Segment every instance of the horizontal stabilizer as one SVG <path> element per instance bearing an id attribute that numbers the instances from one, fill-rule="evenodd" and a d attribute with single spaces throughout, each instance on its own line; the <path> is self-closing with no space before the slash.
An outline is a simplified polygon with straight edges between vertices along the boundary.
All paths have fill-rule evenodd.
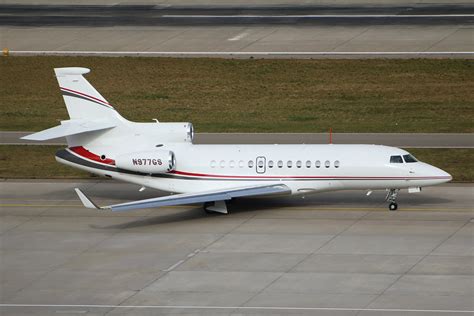
<path id="1" fill-rule="evenodd" d="M 117 125 L 111 122 L 105 121 L 97 121 L 75 120 L 70 120 L 66 121 L 62 121 L 61 125 L 51 128 L 32 134 L 22 137 L 21 139 L 38 141 L 42 141 L 47 140 L 89 132 L 96 131 L 113 128 Z"/>
<path id="2" fill-rule="evenodd" d="M 86 74 L 90 72 L 90 69 L 81 67 L 66 67 L 62 68 L 56 68 L 54 69 L 56 76 L 76 75 L 82 75 Z"/>

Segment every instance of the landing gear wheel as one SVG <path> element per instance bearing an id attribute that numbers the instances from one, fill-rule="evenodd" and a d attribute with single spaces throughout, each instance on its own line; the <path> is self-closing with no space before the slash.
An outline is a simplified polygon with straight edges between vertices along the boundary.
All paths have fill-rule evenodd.
<path id="1" fill-rule="evenodd" d="M 399 189 L 387 189 L 388 192 L 386 197 L 385 200 L 389 202 L 389 209 L 390 211 L 394 211 L 397 210 L 398 206 L 396 202 L 397 194 L 398 196 Z"/>
<path id="2" fill-rule="evenodd" d="M 205 202 L 203 206 L 203 208 L 207 214 L 213 213 L 228 214 L 227 206 L 225 201 L 217 201 L 213 202 Z"/>
<path id="3" fill-rule="evenodd" d="M 208 214 L 214 214 L 216 213 L 212 211 L 207 208 L 214 205 L 214 203 L 212 202 L 205 202 L 203 206 L 204 211 Z"/>

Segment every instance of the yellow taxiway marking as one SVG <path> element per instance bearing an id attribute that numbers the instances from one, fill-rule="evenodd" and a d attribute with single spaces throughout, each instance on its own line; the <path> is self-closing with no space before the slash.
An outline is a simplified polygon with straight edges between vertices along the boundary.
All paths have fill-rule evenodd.
<path id="1" fill-rule="evenodd" d="M 71 201 L 71 199 L 53 200 L 55 199 L 34 199 L 24 200 L 20 198 L 2 198 L 4 199 L 0 199 L 0 201 L 21 201 L 34 202 L 32 201 L 39 202 L 37 201 L 44 202 L 54 202 L 59 201 L 57 202 L 66 201 Z"/>
<path id="2" fill-rule="evenodd" d="M 77 207 L 86 208 L 81 204 L 69 205 L 55 204 L 0 204 L 0 207 Z M 164 206 L 160 208 L 188 208 L 190 207 L 184 206 Z"/>
<path id="3" fill-rule="evenodd" d="M 0 207 L 84 207 L 81 205 L 45 205 L 27 204 L 0 204 Z"/>
<path id="4" fill-rule="evenodd" d="M 302 211 L 308 210 L 323 211 L 327 210 L 334 211 L 377 211 L 381 210 L 386 211 L 386 207 L 384 206 L 375 208 L 373 207 L 360 208 L 362 207 L 331 207 L 323 208 L 303 207 L 281 208 L 275 208 L 271 210 L 304 210 Z M 393 212 L 395 213 L 401 211 L 463 211 L 461 212 L 470 211 L 474 211 L 474 208 L 402 208 Z"/>
<path id="5" fill-rule="evenodd" d="M 299 211 L 297 210 L 306 211 L 386 211 L 385 207 L 376 208 L 370 207 L 365 208 L 355 207 L 326 207 L 322 208 L 302 207 L 294 207 L 286 208 L 272 208 L 271 211 L 279 210 L 280 211 Z M 474 208 L 403 208 L 393 212 L 422 211 L 447 211 L 454 212 L 452 211 L 467 212 L 474 212 Z M 83 208 L 84 206 L 80 204 L 71 205 L 51 204 L 0 204 L 0 207 L 77 207 Z M 176 206 L 165 206 L 161 208 L 190 208 L 190 206 L 180 205 Z M 261 211 L 267 211 L 267 209 Z"/>

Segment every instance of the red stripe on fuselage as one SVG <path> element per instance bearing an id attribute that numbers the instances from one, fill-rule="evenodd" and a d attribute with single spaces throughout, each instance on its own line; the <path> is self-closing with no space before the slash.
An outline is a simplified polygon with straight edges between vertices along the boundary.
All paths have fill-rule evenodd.
<path id="1" fill-rule="evenodd" d="M 73 90 L 68 88 L 60 87 L 60 89 L 70 92 L 78 94 L 92 99 L 99 102 L 103 103 L 103 104 L 113 108 L 113 106 L 109 103 L 107 101 L 103 100 L 97 98 L 81 92 Z"/>
<path id="2" fill-rule="evenodd" d="M 370 177 L 358 176 L 277 176 L 266 176 L 262 175 L 250 176 L 226 175 L 207 174 L 186 172 L 180 171 L 175 170 L 168 173 L 174 174 L 193 177 L 203 177 L 224 178 L 228 178 L 230 179 L 235 178 L 260 179 L 258 178 L 275 179 L 324 179 L 358 179 L 365 180 L 376 179 L 399 180 L 410 179 L 414 180 L 431 179 L 447 179 L 450 177 L 397 177 L 375 176 Z"/>
<path id="3" fill-rule="evenodd" d="M 450 177 L 439 176 L 427 177 L 411 177 L 377 176 L 300 176 L 286 176 L 280 175 L 273 176 L 257 175 L 253 176 L 231 175 L 222 175 L 186 172 L 174 170 L 167 173 L 172 174 L 191 177 L 189 178 L 203 178 L 204 181 L 207 178 L 213 178 L 233 180 L 234 179 L 273 179 L 277 180 L 282 179 L 312 179 L 316 180 L 320 179 L 347 180 L 427 180 L 446 179 L 450 179 Z M 106 164 L 115 166 L 115 160 L 107 158 L 103 160 L 97 155 L 80 146 L 68 148 L 68 149 L 81 157 L 103 164 Z"/>
<path id="4" fill-rule="evenodd" d="M 113 165 L 115 165 L 115 160 L 109 158 L 101 159 L 100 156 L 93 153 L 81 146 L 76 146 L 78 147 L 72 147 L 68 149 L 72 151 L 82 157 L 91 160 L 104 164 Z"/>

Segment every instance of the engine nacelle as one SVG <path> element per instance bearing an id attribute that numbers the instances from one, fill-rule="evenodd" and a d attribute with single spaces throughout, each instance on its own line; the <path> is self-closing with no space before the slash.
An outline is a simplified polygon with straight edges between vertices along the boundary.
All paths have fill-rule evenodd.
<path id="1" fill-rule="evenodd" d="M 118 156 L 115 160 L 116 166 L 119 168 L 137 172 L 153 174 L 156 173 L 164 173 L 175 170 L 176 164 L 175 154 L 171 151 L 165 150 L 155 150 L 153 151 L 148 151 L 136 152 L 128 154 Z"/>

